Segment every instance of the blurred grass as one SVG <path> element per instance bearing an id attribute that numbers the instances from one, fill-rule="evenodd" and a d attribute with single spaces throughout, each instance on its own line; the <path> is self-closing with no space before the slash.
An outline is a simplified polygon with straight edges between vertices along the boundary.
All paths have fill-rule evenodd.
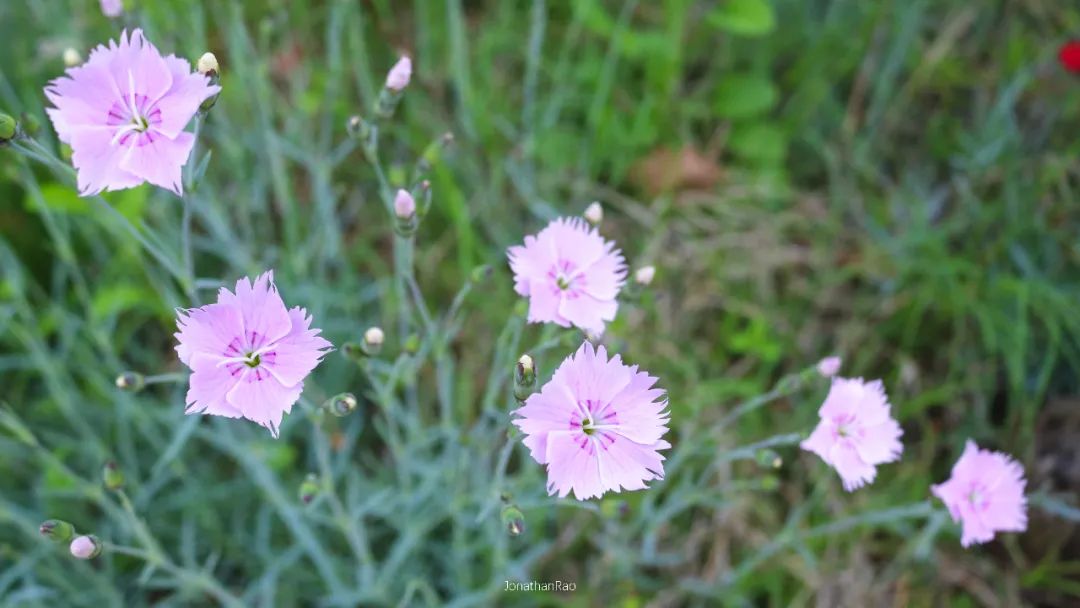
<path id="1" fill-rule="evenodd" d="M 1034 517 L 1029 534 L 962 552 L 950 524 L 934 518 L 795 540 L 735 581 L 727 576 L 765 551 L 781 530 L 800 530 L 926 499 L 928 485 L 944 478 L 965 437 L 1016 454 L 1026 465 L 1033 489 L 1077 495 L 1077 462 L 1039 447 L 1080 438 L 1040 419 L 1048 400 L 1071 402 L 1065 419 L 1076 421 L 1080 346 L 1080 164 L 1080 84 L 1054 63 L 1056 44 L 1080 29 L 1080 10 L 1065 3 L 813 0 L 501 2 L 142 2 L 128 18 L 164 50 L 193 58 L 210 48 L 222 60 L 224 92 L 203 133 L 212 157 L 204 186 L 195 191 L 197 271 L 207 288 L 273 266 L 288 302 L 307 306 L 335 344 L 354 339 L 370 324 L 395 327 L 389 231 L 370 170 L 358 152 L 339 159 L 346 117 L 369 109 L 398 51 L 413 55 L 417 76 L 383 141 L 391 181 L 404 182 L 417 153 L 449 130 L 456 139 L 430 173 L 436 203 L 419 236 L 419 280 L 433 302 L 449 301 L 476 264 L 491 263 L 496 275 L 469 298 L 463 333 L 451 348 L 456 432 L 433 426 L 434 409 L 406 419 L 408 459 L 399 462 L 381 433 L 389 423 L 370 401 L 343 424 L 331 465 L 343 500 L 369 528 L 378 569 L 360 572 L 327 506 L 301 510 L 294 489 L 318 465 L 320 444 L 305 433 L 297 410 L 277 444 L 243 424 L 182 418 L 181 387 L 155 386 L 133 397 L 111 386 L 119 370 L 179 371 L 171 350 L 172 308 L 192 305 L 164 271 L 120 230 L 43 169 L 0 150 L 0 366 L 5 402 L 34 433 L 41 449 L 0 434 L 0 598 L 10 605 L 205 603 L 124 556 L 78 564 L 35 538 L 38 520 L 59 516 L 118 541 L 130 535 L 96 481 L 101 462 L 114 457 L 131 478 L 134 505 L 182 566 L 208 570 L 252 604 L 544 605 L 552 596 L 499 593 L 505 580 L 575 580 L 575 605 L 803 605 L 1070 605 L 1080 600 L 1078 535 L 1060 521 Z M 605 234 L 617 240 L 633 264 L 657 264 L 657 289 L 639 306 L 625 307 L 606 339 L 670 390 L 675 437 L 667 482 L 625 498 L 628 514 L 547 506 L 539 467 L 515 450 L 507 482 L 528 518 L 528 534 L 511 540 L 500 529 L 491 474 L 503 442 L 507 396 L 488 389 L 500 366 L 542 339 L 539 327 L 501 329 L 514 304 L 502 251 L 555 215 L 578 213 L 593 199 L 606 204 Z M 810 427 L 823 387 L 814 387 L 711 434 L 733 403 L 768 389 L 777 378 L 835 351 L 845 356 L 845 373 L 884 378 L 905 429 L 905 460 L 883 468 L 873 487 L 847 496 L 821 463 L 785 447 L 779 472 L 716 463 L 716 450 Z M 68 45 L 85 51 L 117 33 L 90 0 L 0 4 L 0 109 L 36 116 L 50 142 L 41 88 L 62 71 L 61 53 Z M 142 188 L 105 196 L 126 216 L 153 229 L 165 250 L 178 255 L 180 204 L 168 194 Z M 310 401 L 340 390 L 365 391 L 360 373 L 338 356 L 318 370 Z M 442 380 L 422 368 L 418 388 L 429 399 Z M 549 374 L 566 345 L 538 357 Z M 405 337 L 389 333 L 393 353 Z"/>

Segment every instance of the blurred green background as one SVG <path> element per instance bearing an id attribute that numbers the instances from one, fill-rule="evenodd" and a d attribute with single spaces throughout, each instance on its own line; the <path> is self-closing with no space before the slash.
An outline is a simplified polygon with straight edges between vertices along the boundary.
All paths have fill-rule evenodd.
<path id="1" fill-rule="evenodd" d="M 116 542 L 136 543 L 140 534 L 99 481 L 101 463 L 114 458 L 126 473 L 134 507 L 177 566 L 214 577 L 249 605 L 902 606 L 1075 606 L 1080 599 L 1080 499 L 1080 79 L 1056 64 L 1057 47 L 1080 32 L 1080 8 L 1069 2 L 928 0 L 378 1 L 127 1 L 127 15 L 110 23 L 92 0 L 0 2 L 0 110 L 41 124 L 36 138 L 54 146 L 41 88 L 62 73 L 64 48 L 88 49 L 136 25 L 163 51 L 194 59 L 209 49 L 221 60 L 223 94 L 205 124 L 201 145 L 213 155 L 196 193 L 196 269 L 205 298 L 237 277 L 274 267 L 287 304 L 305 305 L 337 346 L 377 323 L 388 329 L 387 360 L 402 356 L 391 267 L 391 232 L 370 166 L 348 145 L 347 118 L 370 113 L 386 72 L 401 52 L 414 57 L 414 80 L 381 139 L 391 181 L 401 184 L 420 152 L 449 130 L 456 138 L 432 166 L 433 212 L 418 232 L 418 278 L 432 304 L 443 310 L 477 264 L 491 264 L 496 272 L 466 299 L 461 333 L 446 352 L 449 367 L 418 366 L 413 389 L 430 409 L 405 420 L 407 454 L 390 456 L 384 421 L 355 365 L 335 354 L 315 374 L 309 401 L 347 389 L 365 396 L 358 413 L 335 424 L 321 443 L 296 409 L 277 442 L 244 422 L 182 417 L 183 385 L 155 385 L 136 395 L 115 390 L 112 379 L 126 368 L 150 374 L 182 371 L 172 351 L 173 309 L 194 304 L 121 227 L 40 166 L 0 148 L 0 515 L 0 605 L 209 605 L 213 601 L 174 572 L 117 554 L 79 563 L 36 535 L 39 521 L 58 516 Z M 617 241 L 632 265 L 656 264 L 658 279 L 640 302 L 623 306 L 605 341 L 656 376 L 670 393 L 673 433 L 667 480 L 646 491 L 582 505 L 545 498 L 542 471 L 506 433 L 509 363 L 551 334 L 506 323 L 516 302 L 503 251 L 557 215 L 576 215 L 595 199 L 605 205 L 604 235 Z M 833 353 L 844 356 L 844 374 L 883 378 L 905 433 L 904 460 L 881 468 L 874 485 L 849 495 L 822 462 L 784 446 L 780 469 L 717 456 L 778 433 L 809 432 L 826 385 L 819 381 L 729 426 L 717 424 L 735 403 L 768 391 L 778 379 Z M 1021 459 L 1033 493 L 1052 498 L 1061 518 L 1033 508 L 1028 532 L 963 551 L 954 525 L 940 515 L 859 525 L 859 515 L 921 502 L 947 474 L 967 437 Z M 105 195 L 111 204 L 177 254 L 181 201 L 149 186 Z M 303 475 L 326 464 L 350 518 L 366 526 L 375 565 L 358 567 L 340 514 L 321 501 L 307 509 L 294 498 Z M 525 512 L 527 533 L 509 538 L 498 518 L 498 494 L 507 491 Z M 504 581 L 577 581 L 570 595 L 502 592 Z M 566 336 L 538 359 L 545 378 L 578 338 Z M 435 395 L 453 402 L 454 429 L 434 424 Z M 510 458 L 507 480 L 491 479 L 503 454 Z"/>

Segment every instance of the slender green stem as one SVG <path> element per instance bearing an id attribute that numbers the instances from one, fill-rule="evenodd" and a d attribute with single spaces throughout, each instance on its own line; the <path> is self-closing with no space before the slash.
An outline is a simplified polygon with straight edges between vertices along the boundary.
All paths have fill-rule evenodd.
<path id="1" fill-rule="evenodd" d="M 230 592 L 213 578 L 201 572 L 195 572 L 177 565 L 161 554 L 139 548 L 107 543 L 103 543 L 103 550 L 110 553 L 125 555 L 143 560 L 150 566 L 162 569 L 176 578 L 186 586 L 199 589 L 212 596 L 223 606 L 231 608 L 242 608 L 246 605 L 240 599 Z"/>
<path id="2" fill-rule="evenodd" d="M 187 373 L 167 373 L 163 374 L 153 375 L 145 377 L 144 381 L 146 385 L 156 384 L 177 383 L 186 382 L 190 375 Z"/>

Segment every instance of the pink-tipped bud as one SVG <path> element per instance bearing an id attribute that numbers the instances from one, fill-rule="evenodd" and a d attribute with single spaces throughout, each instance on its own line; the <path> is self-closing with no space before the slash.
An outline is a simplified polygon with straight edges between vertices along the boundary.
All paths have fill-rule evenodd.
<path id="1" fill-rule="evenodd" d="M 585 210 L 583 216 L 591 225 L 597 226 L 603 221 L 603 209 L 601 205 L 598 201 L 593 201 Z"/>
<path id="2" fill-rule="evenodd" d="M 99 555 L 102 549 L 102 545 L 98 539 L 91 535 L 83 535 L 75 538 L 71 543 L 69 548 L 72 555 L 79 559 L 91 559 Z"/>
<path id="3" fill-rule="evenodd" d="M 113 18 L 119 17 L 123 12 L 123 0 L 100 0 L 100 7 L 103 13 L 106 17 Z"/>
<path id="4" fill-rule="evenodd" d="M 842 362 L 842 358 L 835 356 L 831 356 L 822 359 L 817 365 L 817 371 L 822 377 L 831 378 L 839 372 Z"/>
<path id="5" fill-rule="evenodd" d="M 412 66 L 411 59 L 407 56 L 403 56 L 398 61 L 391 69 L 388 74 L 385 85 L 387 89 L 397 92 L 404 90 L 410 82 L 412 73 Z"/>
<path id="6" fill-rule="evenodd" d="M 412 195 L 407 191 L 403 189 L 399 189 L 396 194 L 394 201 L 394 208 L 395 214 L 399 219 L 406 220 L 412 218 L 416 212 L 416 204 Z"/>

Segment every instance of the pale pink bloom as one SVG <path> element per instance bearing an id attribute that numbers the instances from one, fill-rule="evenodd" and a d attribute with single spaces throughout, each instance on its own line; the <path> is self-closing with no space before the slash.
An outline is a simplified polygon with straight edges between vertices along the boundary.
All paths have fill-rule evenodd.
<path id="1" fill-rule="evenodd" d="M 860 378 L 850 379 L 837 377 L 833 379 L 828 395 L 819 410 L 820 422 L 810 436 L 800 444 L 802 448 L 818 455 L 839 473 L 845 490 L 852 491 L 874 480 L 876 473 L 876 465 L 898 460 L 903 448 L 900 439 L 903 431 L 890 414 L 890 408 L 881 380 L 865 382 Z"/>
<path id="2" fill-rule="evenodd" d="M 672 447 L 662 437 L 667 431 L 669 416 L 663 390 L 653 387 L 657 379 L 624 364 L 618 355 L 609 360 L 603 345 L 594 350 L 593 345 L 585 341 L 575 354 L 564 360 L 548 383 L 526 400 L 523 406 L 512 413 L 520 416 L 512 422 L 526 435 L 523 442 L 538 463 L 548 465 L 547 493 L 564 497 L 572 491 L 579 501 L 600 496 L 607 491 L 636 490 L 647 488 L 646 481 L 663 478 L 663 456 L 658 452 Z"/>
<path id="3" fill-rule="evenodd" d="M 102 12 L 106 17 L 113 18 L 119 17 L 123 12 L 123 0 L 100 0 L 100 7 Z"/>
<path id="4" fill-rule="evenodd" d="M 552 322 L 565 327 L 573 325 L 594 334 L 602 334 L 606 322 L 614 319 L 618 305 L 616 298 L 625 281 L 626 267 L 623 255 L 612 242 L 604 240 L 597 231 L 580 218 L 560 218 L 553 221 L 536 235 L 525 237 L 524 246 L 511 246 L 508 251 L 509 262 L 514 274 L 516 292 L 530 299 L 528 318 L 529 322 Z"/>
<path id="5" fill-rule="evenodd" d="M 136 29 L 129 36 L 125 30 L 117 41 L 94 48 L 85 64 L 67 69 L 66 75 L 51 81 L 45 89 L 46 96 L 56 106 L 47 110 L 61 141 L 70 145 L 80 194 L 91 195 L 102 191 L 130 188 L 146 182 L 171 190 L 178 194 L 182 193 L 181 172 L 194 144 L 194 136 L 184 130 L 204 100 L 220 91 L 206 76 L 192 72 L 188 62 L 173 55 L 165 57 Z"/>
<path id="6" fill-rule="evenodd" d="M 387 75 L 385 86 L 392 91 L 399 92 L 406 88 L 410 82 L 412 73 L 412 66 L 411 59 L 407 56 L 403 56 L 396 62 Z"/>
<path id="7" fill-rule="evenodd" d="M 394 207 L 395 215 L 401 219 L 409 219 L 415 214 L 416 208 L 415 198 L 407 191 L 403 189 L 399 189 L 396 194 L 394 201 Z"/>
<path id="8" fill-rule="evenodd" d="M 1024 493 L 1026 483 L 1022 467 L 1007 454 L 979 449 L 975 442 L 969 439 L 962 455 L 953 467 L 950 479 L 942 484 L 931 486 L 931 492 L 945 503 L 954 522 L 962 522 L 962 546 L 967 547 L 973 544 L 987 542 L 993 539 L 996 532 L 1023 532 L 1027 526 L 1027 502 Z"/>
<path id="9" fill-rule="evenodd" d="M 236 282 L 235 294 L 224 287 L 219 291 L 217 303 L 198 308 L 178 311 L 177 352 L 180 360 L 193 371 L 186 399 L 188 414 L 201 413 L 237 418 L 244 417 L 265 427 L 277 438 L 282 417 L 300 397 L 304 379 L 319 363 L 332 344 L 318 336 L 320 330 L 310 328 L 311 318 L 302 307 L 286 308 L 273 281 L 272 270 L 256 278 L 252 285 L 246 277 Z"/>
<path id="10" fill-rule="evenodd" d="M 820 360 L 816 367 L 819 374 L 823 377 L 830 378 L 836 375 L 839 371 L 842 364 L 842 358 L 835 356 L 830 356 Z"/>

